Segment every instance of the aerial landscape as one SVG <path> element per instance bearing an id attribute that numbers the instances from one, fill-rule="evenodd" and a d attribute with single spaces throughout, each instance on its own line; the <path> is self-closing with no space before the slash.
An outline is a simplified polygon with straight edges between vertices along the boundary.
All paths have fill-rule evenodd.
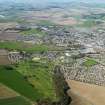
<path id="1" fill-rule="evenodd" d="M 43 1 L 35 0 L 0 0 L 0 105 L 105 105 L 105 0 L 41 0 Z"/>

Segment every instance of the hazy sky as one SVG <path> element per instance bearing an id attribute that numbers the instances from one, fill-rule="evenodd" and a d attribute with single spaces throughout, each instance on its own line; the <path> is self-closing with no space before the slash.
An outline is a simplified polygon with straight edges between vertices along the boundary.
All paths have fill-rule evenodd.
<path id="1" fill-rule="evenodd" d="M 26 2 L 34 3 L 32 2 L 37 3 L 52 2 L 64 2 L 77 1 L 81 1 L 90 2 L 88 1 L 95 2 L 105 2 L 105 0 L 0 0 L 0 2 L 5 1 L 3 2 L 7 1 L 11 2 L 9 1 L 21 2 L 25 2 L 28 3 Z"/>

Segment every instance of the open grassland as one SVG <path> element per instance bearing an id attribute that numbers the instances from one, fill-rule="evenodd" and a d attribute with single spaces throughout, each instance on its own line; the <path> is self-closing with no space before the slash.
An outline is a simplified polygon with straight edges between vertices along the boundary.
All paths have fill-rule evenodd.
<path id="1" fill-rule="evenodd" d="M 0 105 L 31 105 L 30 102 L 26 101 L 25 99 L 20 96 L 15 97 L 6 99 L 0 99 Z"/>

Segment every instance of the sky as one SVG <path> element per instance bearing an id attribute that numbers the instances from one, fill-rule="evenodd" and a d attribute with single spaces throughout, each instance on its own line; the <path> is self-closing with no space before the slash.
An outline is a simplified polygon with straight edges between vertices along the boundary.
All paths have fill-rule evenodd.
<path id="1" fill-rule="evenodd" d="M 0 0 L 0 2 L 10 1 L 8 2 L 13 1 L 22 3 L 21 2 L 25 3 L 23 2 L 28 3 L 39 3 L 52 2 L 66 2 L 75 1 L 79 1 L 90 2 L 88 1 L 95 2 L 105 2 L 105 0 Z"/>

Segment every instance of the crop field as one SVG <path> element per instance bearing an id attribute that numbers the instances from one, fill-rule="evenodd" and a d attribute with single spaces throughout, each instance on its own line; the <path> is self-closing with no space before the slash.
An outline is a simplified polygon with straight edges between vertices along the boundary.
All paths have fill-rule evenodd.
<path id="1" fill-rule="evenodd" d="M 56 23 L 50 20 L 39 20 L 37 23 L 41 25 L 45 25 L 47 26 L 54 25 L 58 25 Z"/>
<path id="2" fill-rule="evenodd" d="M 32 44 L 21 42 L 17 42 L 8 41 L 4 42 L 0 42 L 0 49 L 5 49 L 11 51 L 15 50 L 20 51 L 25 51 L 30 53 L 35 52 L 41 52 L 54 51 L 60 51 L 65 49 L 63 48 L 59 48 L 55 46 L 51 45 L 40 44 L 36 45 L 38 44 Z"/>
<path id="3" fill-rule="evenodd" d="M 69 89 L 68 94 L 71 96 L 72 100 L 72 101 L 70 105 L 93 105 L 91 102 L 80 95 L 76 94 L 74 91 L 70 90 Z"/>
<path id="4" fill-rule="evenodd" d="M 77 22 L 74 18 L 69 18 L 67 19 L 63 19 L 59 21 L 57 21 L 54 23 L 61 25 L 69 25 L 67 26 L 71 25 L 69 26 L 77 25 L 78 24 L 78 20 Z"/>
<path id="5" fill-rule="evenodd" d="M 56 101 L 58 97 L 56 97 L 55 85 L 52 78 L 53 78 L 53 76 L 51 72 L 51 71 L 53 68 L 53 64 L 46 62 L 44 60 L 42 61 L 37 62 L 29 61 L 21 62 L 16 69 L 19 73 L 20 72 L 23 76 L 24 75 L 26 80 L 29 81 L 29 82 L 34 88 L 38 90 L 43 98 L 43 99 L 47 99 L 48 98 L 52 100 Z"/>
<path id="6" fill-rule="evenodd" d="M 8 58 L 8 56 L 6 56 L 0 55 L 0 65 L 6 65 L 10 64 L 10 62 Z"/>
<path id="7" fill-rule="evenodd" d="M 2 84 L 0 84 L 0 99 L 3 99 L 10 98 L 18 96 L 18 94 L 11 89 Z"/>
<path id="8" fill-rule="evenodd" d="M 103 22 L 92 20 L 87 20 L 83 21 L 79 24 L 76 25 L 79 27 L 87 27 L 87 28 L 91 27 L 91 28 L 101 24 Z"/>
<path id="9" fill-rule="evenodd" d="M 86 104 L 87 101 L 85 101 L 88 100 L 88 102 L 90 102 L 94 105 L 105 105 L 105 93 L 104 95 L 105 91 L 105 87 L 101 86 L 94 85 L 80 82 L 72 80 L 67 80 L 68 83 L 71 88 L 70 91 L 73 92 L 78 96 L 77 98 L 73 96 L 74 98 L 72 99 L 77 100 L 75 102 L 77 103 L 73 104 L 70 105 L 73 105 L 91 105 L 91 104 L 90 104 L 88 103 Z M 82 104 L 80 99 L 78 102 L 78 97 L 81 98 L 82 95 L 82 99 L 85 103 L 83 103 Z M 71 96 L 73 95 L 71 94 L 70 94 Z M 81 104 L 79 104 L 80 102 Z"/>
<path id="10" fill-rule="evenodd" d="M 35 88 L 34 90 L 34 88 L 30 86 L 28 82 L 24 80 L 23 76 L 21 74 L 14 70 L 8 70 L 7 67 L 1 66 L 0 67 L 0 81 L 3 85 L 4 84 L 10 88 L 14 90 L 24 96 L 28 98 L 29 98 L 29 99 L 34 101 L 38 99 L 39 96 L 36 90 Z"/>
<path id="11" fill-rule="evenodd" d="M 40 37 L 44 36 L 48 33 L 45 33 L 45 32 L 38 29 L 32 29 L 25 31 L 21 31 L 20 34 L 23 35 L 34 35 Z"/>
<path id="12" fill-rule="evenodd" d="M 15 32 L 0 32 L 0 40 L 3 40 L 8 41 L 6 40 L 11 41 L 16 41 L 17 39 L 20 35 L 19 33 Z"/>
<path id="13" fill-rule="evenodd" d="M 15 97 L 6 99 L 0 99 L 0 105 L 31 105 L 30 102 L 26 101 L 25 99 L 20 96 Z"/>
<path id="14" fill-rule="evenodd" d="M 53 76 L 51 72 L 53 65 L 53 64 L 43 61 L 38 62 L 28 61 L 23 61 L 18 64 L 14 66 L 13 67 L 11 71 L 8 66 L 0 66 L 0 81 L 3 85 L 4 84 L 10 88 L 14 90 L 25 97 L 26 97 L 31 100 L 34 101 L 40 100 L 40 99 L 44 100 L 45 99 L 49 99 L 53 101 L 56 101 L 60 98 L 56 96 L 55 85 L 53 81 Z"/>
<path id="15" fill-rule="evenodd" d="M 0 47 L 1 49 L 14 50 L 22 51 L 31 52 L 37 52 L 48 51 L 49 50 L 48 46 L 44 45 L 37 45 L 29 44 L 21 42 L 0 42 Z"/>

